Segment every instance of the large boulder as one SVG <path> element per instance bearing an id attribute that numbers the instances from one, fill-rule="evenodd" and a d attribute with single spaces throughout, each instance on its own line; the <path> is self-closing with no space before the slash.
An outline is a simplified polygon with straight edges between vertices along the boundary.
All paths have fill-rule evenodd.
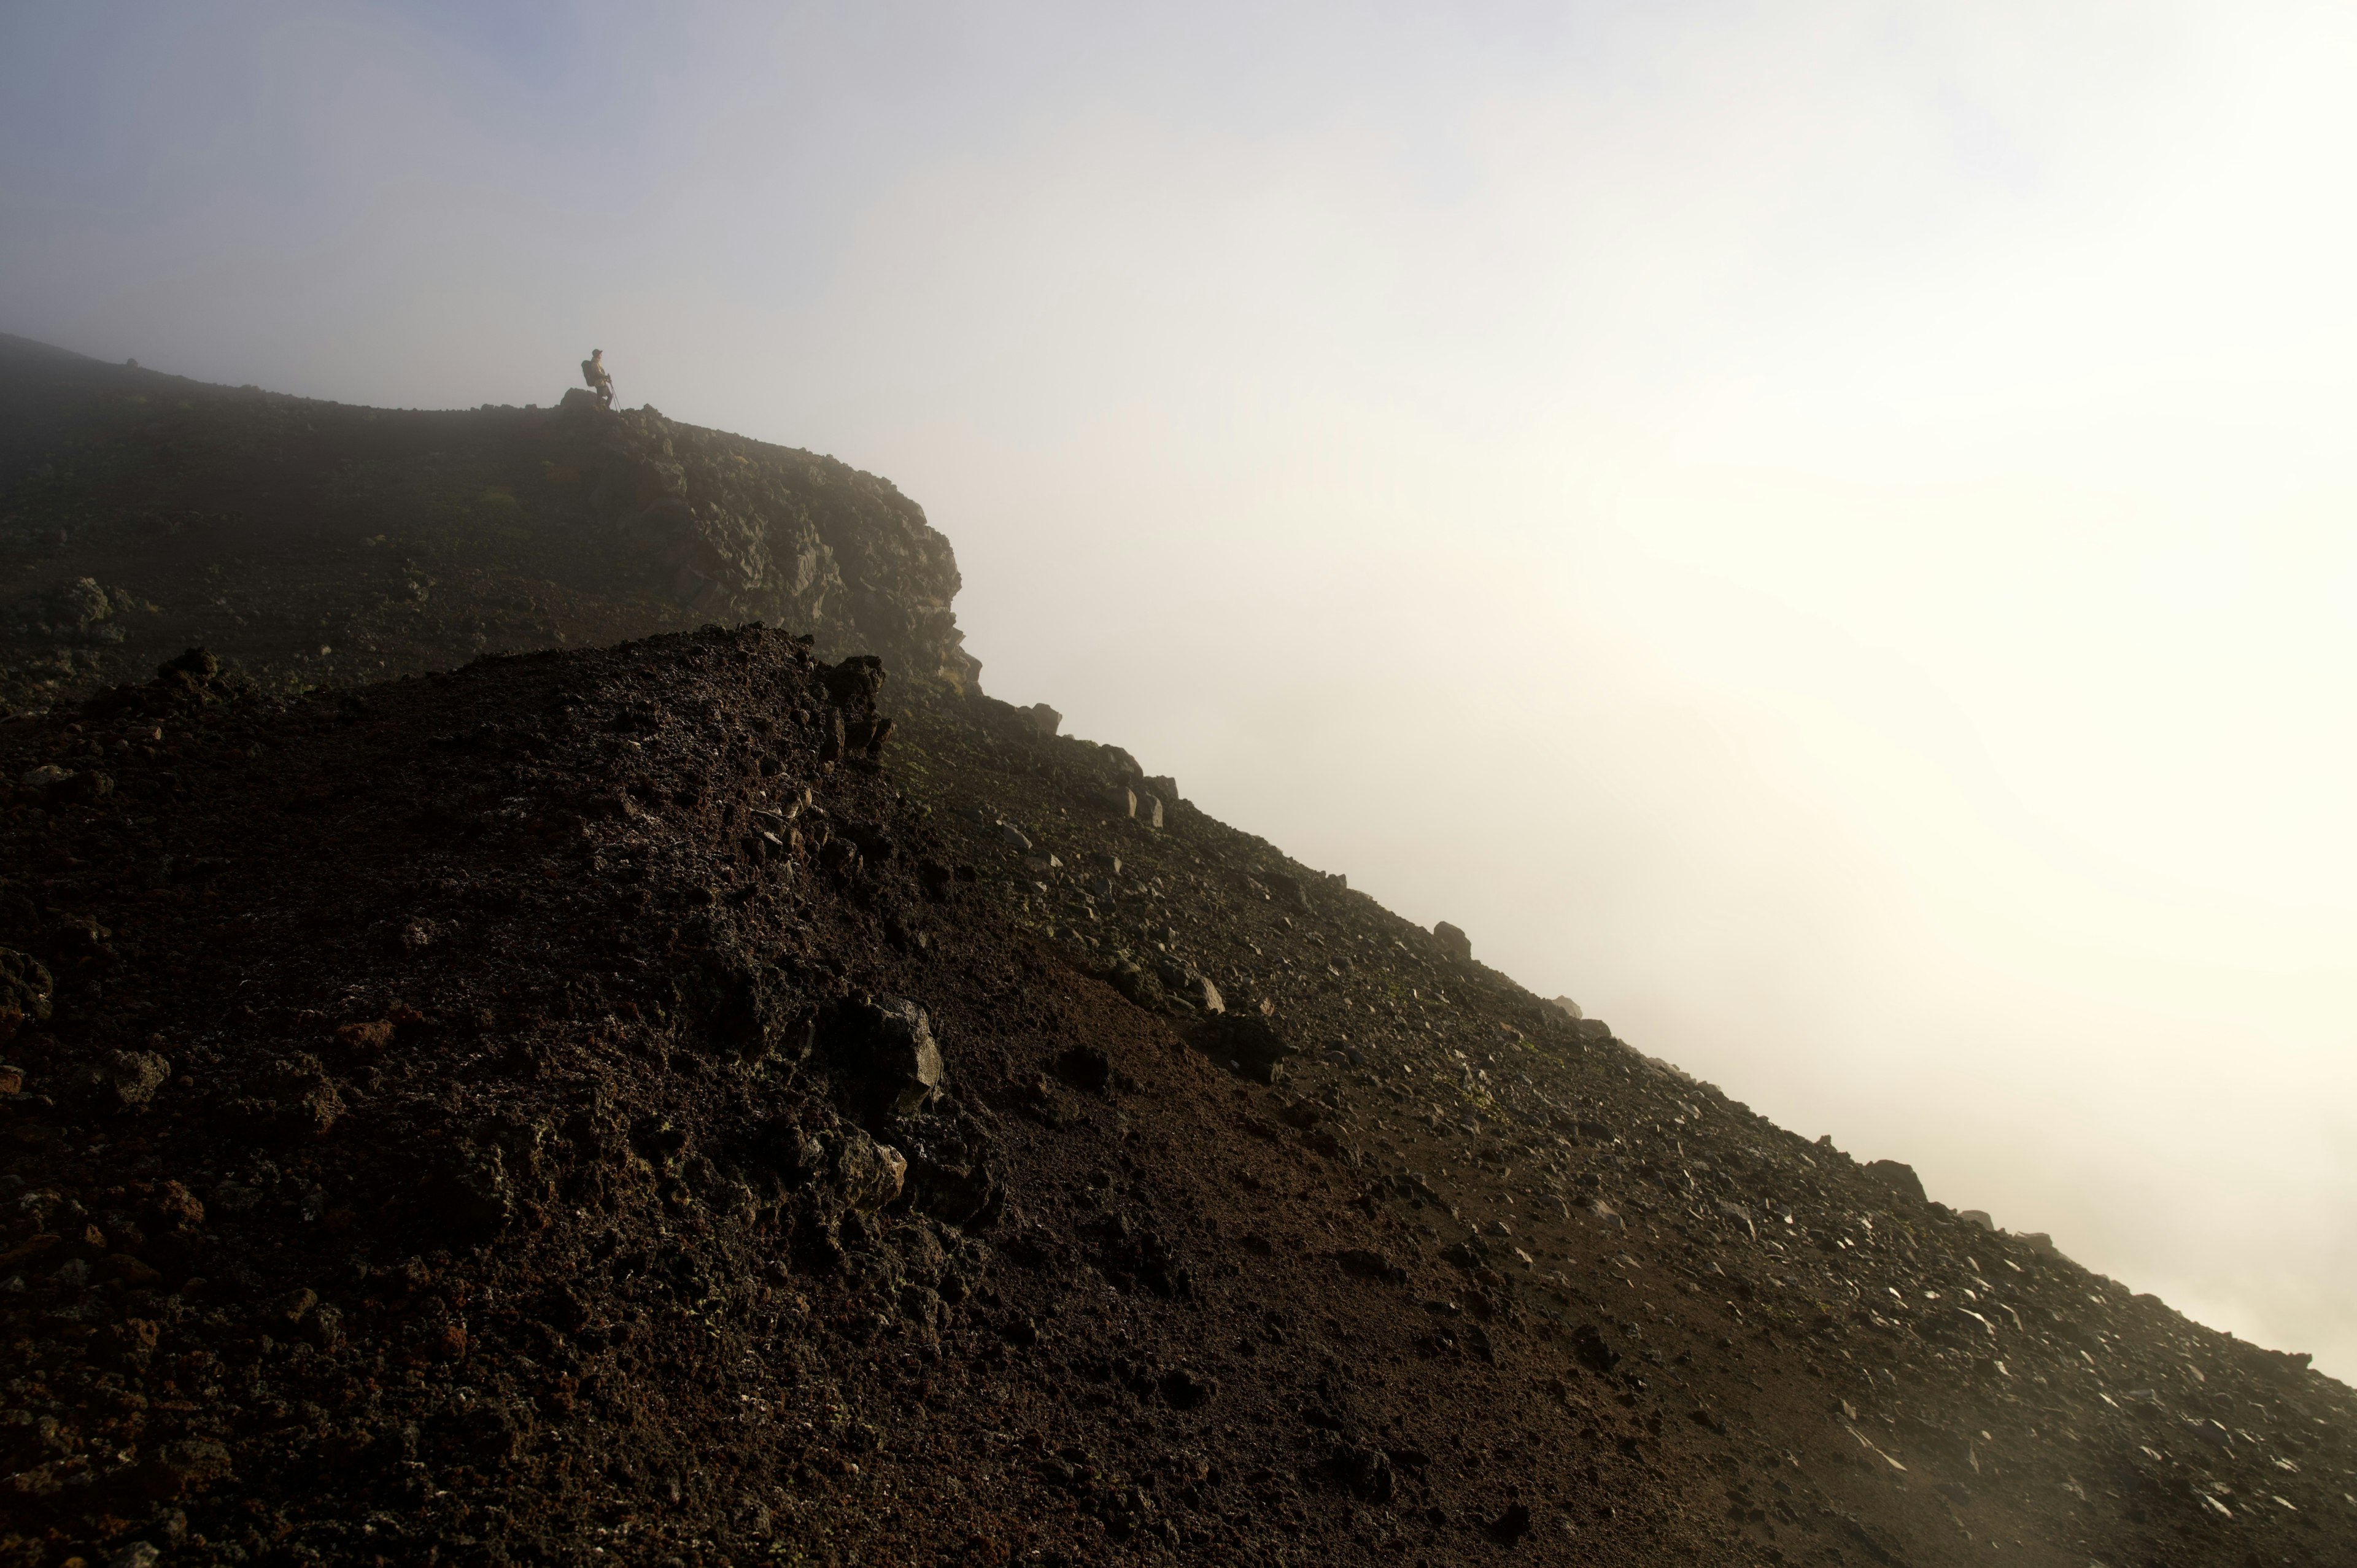
<path id="1" fill-rule="evenodd" d="M 1879 1159 L 1865 1163 L 1861 1168 L 1867 1175 L 1888 1188 L 1919 1205 L 1928 1203 L 1927 1195 L 1918 1176 L 1910 1165 L 1894 1160 Z"/>
<path id="2" fill-rule="evenodd" d="M 873 1124 L 918 1111 L 942 1084 L 945 1070 L 925 1009 L 909 999 L 888 996 L 854 998 L 831 1008 L 821 1021 L 817 1043 L 853 1112 Z"/>

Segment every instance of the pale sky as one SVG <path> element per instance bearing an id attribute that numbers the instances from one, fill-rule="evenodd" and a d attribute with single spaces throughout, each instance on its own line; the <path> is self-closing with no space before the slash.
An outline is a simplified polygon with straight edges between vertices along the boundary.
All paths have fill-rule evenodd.
<path id="1" fill-rule="evenodd" d="M 1077 733 L 1123 743 L 1205 808 L 1362 886 L 1411 918 L 1465 926 L 1483 958 L 1804 1133 L 1916 1165 L 1934 1197 L 1979 1208 L 2204 1320 L 2357 1377 L 2357 466 L 2356 11 L 2329 4 L 1529 5 L 348 5 L 297 4 L 9 6 L 0 13 L 0 329 L 205 379 L 389 405 L 552 402 L 601 345 L 626 403 L 834 455 L 895 479 L 954 542 L 968 585 L 956 607 L 995 695 L 1056 704 Z"/>

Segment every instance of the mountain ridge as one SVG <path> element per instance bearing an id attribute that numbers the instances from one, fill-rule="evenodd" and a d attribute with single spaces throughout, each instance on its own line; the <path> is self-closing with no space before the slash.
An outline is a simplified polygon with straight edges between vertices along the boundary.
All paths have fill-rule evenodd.
<path id="1" fill-rule="evenodd" d="M 578 575 L 558 621 L 624 626 L 607 646 L 479 653 L 467 618 L 418 619 L 404 675 L 358 686 L 288 678 L 274 621 L 222 622 L 240 660 L 190 650 L 113 685 L 93 666 L 0 730 L 0 1330 L 18 1369 L 0 1383 L 0 1562 L 1303 1562 L 2225 1563 L 2356 1561 L 2350 1390 L 1926 1199 L 1907 1171 L 1792 1135 L 1480 962 L 1462 931 L 1430 931 L 1187 802 L 1174 782 L 923 663 L 913 680 L 871 651 L 765 626 L 677 628 L 687 610 L 594 506 L 566 504 L 486 564 L 447 538 L 468 606 L 507 591 L 517 559 Z M 105 383 L 68 424 L 94 478 L 31 493 L 87 532 L 34 566 L 149 560 L 93 419 L 123 413 Z M 265 548 L 215 532 L 248 563 L 247 610 L 273 602 Z M 261 428 L 226 410 L 230 456 Z"/>

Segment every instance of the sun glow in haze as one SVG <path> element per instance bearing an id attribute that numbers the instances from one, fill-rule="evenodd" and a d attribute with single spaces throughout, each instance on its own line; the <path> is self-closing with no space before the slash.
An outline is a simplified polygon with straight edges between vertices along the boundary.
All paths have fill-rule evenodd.
<path id="1" fill-rule="evenodd" d="M 197 376 L 382 403 L 550 403 L 590 345 L 606 347 L 625 403 L 845 456 L 922 500 L 966 569 L 959 612 L 995 694 L 1056 703 L 1079 733 L 1122 741 L 1211 811 L 1337 870 L 1414 919 L 1465 925 L 1482 957 L 1800 1131 L 1917 1165 L 1930 1187 L 2213 1323 L 2357 1373 L 2357 313 L 2355 16 L 2328 5 L 2051 4 L 1221 9 L 1158 21 L 1082 7 L 641 10 L 586 5 L 488 27 L 470 8 L 242 5 L 183 26 L 97 6 L 10 15 L 0 44 L 0 328 Z"/>

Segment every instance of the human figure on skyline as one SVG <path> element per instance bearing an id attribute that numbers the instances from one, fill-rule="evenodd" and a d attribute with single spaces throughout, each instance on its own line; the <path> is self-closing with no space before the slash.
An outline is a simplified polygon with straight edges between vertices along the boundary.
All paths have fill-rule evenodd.
<path id="1" fill-rule="evenodd" d="M 597 349 L 582 364 L 582 371 L 587 383 L 597 395 L 602 407 L 610 408 L 615 398 L 611 375 L 602 362 L 602 349 Z"/>

